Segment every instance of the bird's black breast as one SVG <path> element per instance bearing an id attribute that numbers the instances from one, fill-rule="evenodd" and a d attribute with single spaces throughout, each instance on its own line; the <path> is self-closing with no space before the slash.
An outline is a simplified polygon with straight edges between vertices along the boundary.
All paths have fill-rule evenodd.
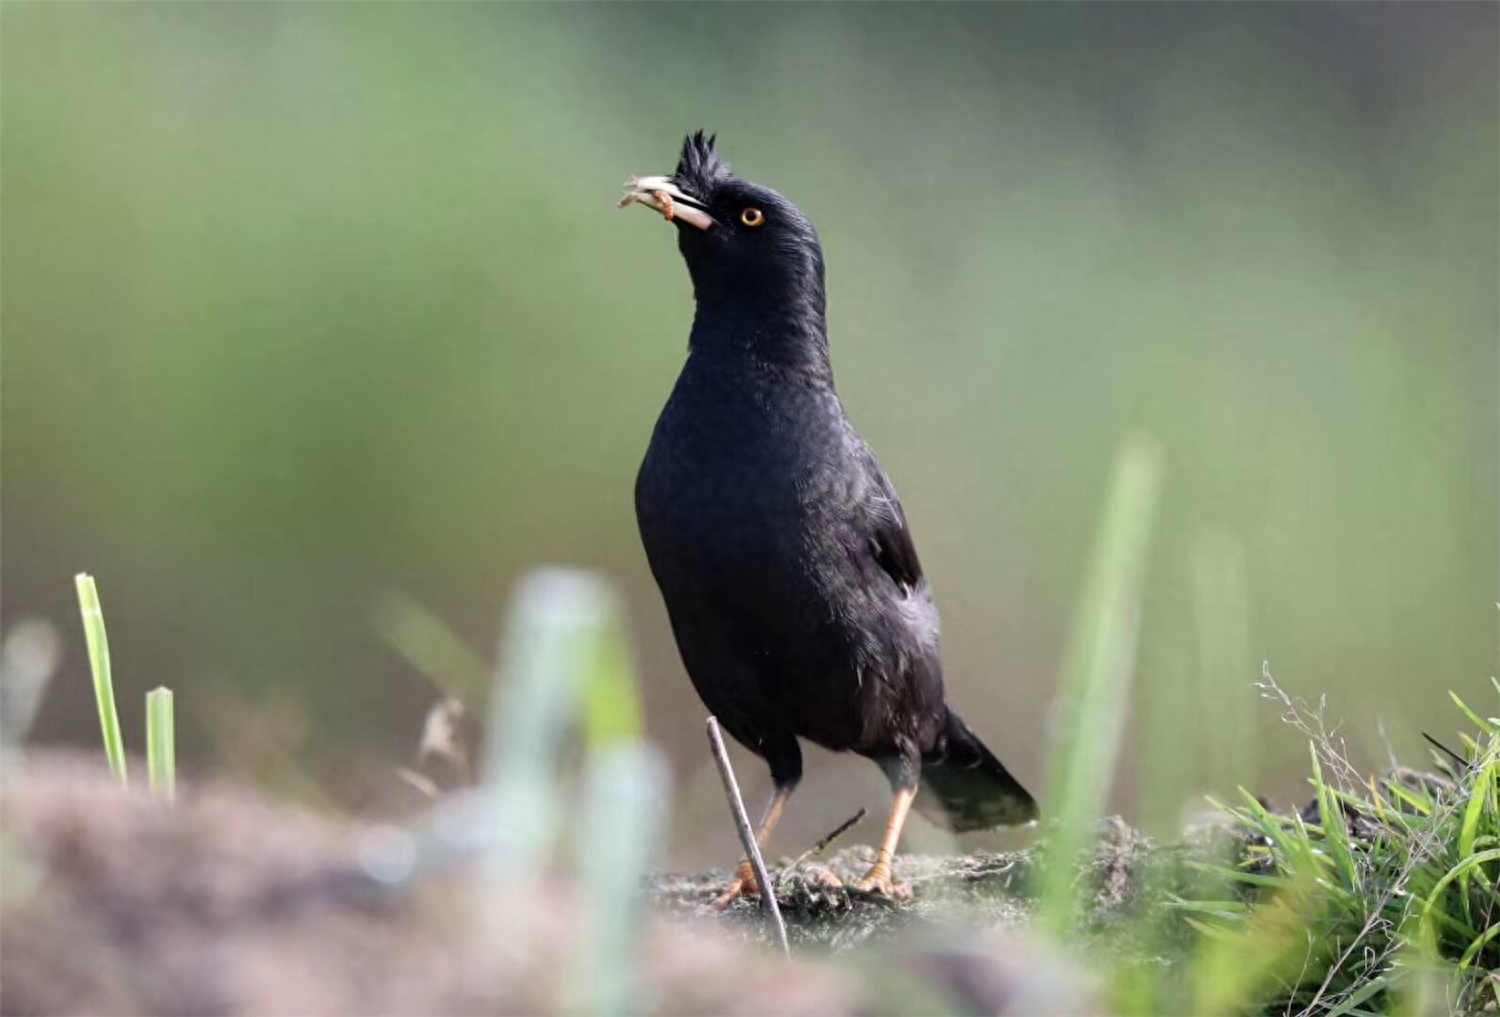
<path id="1" fill-rule="evenodd" d="M 636 483 L 637 516 L 648 559 L 662 592 L 686 667 L 703 701 L 742 742 L 796 734 L 836 749 L 865 748 L 887 739 L 895 716 L 920 716 L 909 699 L 943 699 L 936 652 L 936 617 L 926 587 L 904 587 L 882 568 L 873 517 L 888 501 L 888 483 L 848 421 L 833 389 L 731 353 L 694 351 L 660 417 Z"/>
<path id="2" fill-rule="evenodd" d="M 638 477 L 636 494 L 638 519 L 648 556 L 669 600 L 684 596 L 731 598 L 743 610 L 781 615 L 787 599 L 807 595 L 817 546 L 835 537 L 817 524 L 838 481 L 844 427 L 842 411 L 832 390 L 783 385 L 750 366 L 719 362 L 713 354 L 692 354 L 659 420 Z"/>

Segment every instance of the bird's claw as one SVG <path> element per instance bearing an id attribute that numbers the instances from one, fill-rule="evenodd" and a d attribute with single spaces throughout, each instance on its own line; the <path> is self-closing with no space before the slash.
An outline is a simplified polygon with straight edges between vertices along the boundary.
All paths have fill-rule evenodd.
<path id="1" fill-rule="evenodd" d="M 911 890 L 907 884 L 896 882 L 891 875 L 888 867 L 877 863 L 866 875 L 852 885 L 852 889 L 858 892 L 878 895 L 893 901 L 905 901 L 911 899 Z"/>
<path id="2" fill-rule="evenodd" d="M 740 880 L 735 880 L 711 902 L 706 906 L 706 910 L 711 913 L 726 911 L 731 906 L 741 897 L 758 890 L 752 885 L 748 890 Z"/>
<path id="3" fill-rule="evenodd" d="M 661 206 L 660 210 L 665 220 L 669 222 L 673 221 L 675 214 L 675 209 L 671 195 L 666 190 L 655 190 L 651 192 L 655 198 L 659 201 Z"/>
<path id="4" fill-rule="evenodd" d="M 725 910 L 742 896 L 759 896 L 760 890 L 753 869 L 748 862 L 742 862 L 734 878 L 727 887 L 707 906 L 709 911 L 718 912 Z"/>

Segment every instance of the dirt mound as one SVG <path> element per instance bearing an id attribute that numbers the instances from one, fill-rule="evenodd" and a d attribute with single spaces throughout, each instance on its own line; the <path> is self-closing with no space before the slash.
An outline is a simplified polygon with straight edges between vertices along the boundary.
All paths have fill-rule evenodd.
<path id="1" fill-rule="evenodd" d="M 459 869 L 396 894 L 379 892 L 359 862 L 376 829 L 276 803 L 245 787 L 218 782 L 182 786 L 174 807 L 153 800 L 142 791 L 122 792 L 96 757 L 33 753 L 6 787 L 3 806 L 4 906 L 0 913 L 0 1011 L 7 1013 L 520 1013 L 557 1012 L 577 996 L 576 932 L 587 917 L 562 882 L 539 887 L 525 907 L 527 934 L 517 942 L 497 942 L 478 915 L 472 875 Z M 657 1012 L 854 1012 L 855 994 L 843 975 L 794 964 L 656 918 L 644 940 L 639 968 Z M 758 987 L 752 996 L 743 991 L 747 977 Z"/>
<path id="2" fill-rule="evenodd" d="M 391 838 L 393 830 L 309 812 L 228 782 L 186 783 L 172 806 L 118 787 L 98 757 L 35 752 L 6 781 L 0 819 L 4 898 L 0 913 L 0 1013 L 274 1014 L 519 1013 L 590 1012 L 590 909 L 562 878 L 550 880 L 498 910 L 478 874 L 461 866 L 393 891 L 369 875 L 370 851 Z M 811 868 L 790 876 L 786 910 L 803 943 L 833 949 L 871 942 L 882 946 L 832 963 L 806 955 L 789 961 L 758 945 L 765 925 L 751 904 L 722 916 L 701 916 L 697 900 L 717 886 L 718 876 L 653 877 L 646 890 L 653 903 L 628 974 L 637 983 L 628 1010 L 646 1013 L 882 1014 L 913 1011 L 1000 1012 L 1008 1004 L 1033 1012 L 1088 1012 L 1083 981 L 1023 937 L 974 936 L 973 926 L 1013 927 L 1024 914 L 1008 887 L 1016 860 L 994 855 L 983 859 L 903 859 L 901 877 L 921 886 L 926 903 L 900 908 L 829 889 Z M 856 847 L 832 859 L 832 870 L 861 868 L 868 861 Z M 969 900 L 972 925 L 936 904 Z M 897 946 L 889 932 L 916 932 Z"/>

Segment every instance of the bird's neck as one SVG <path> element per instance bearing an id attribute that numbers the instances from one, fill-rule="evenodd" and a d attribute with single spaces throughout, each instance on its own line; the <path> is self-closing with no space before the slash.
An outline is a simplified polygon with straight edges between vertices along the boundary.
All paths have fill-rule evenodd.
<path id="1" fill-rule="evenodd" d="M 829 356 L 824 301 L 820 291 L 801 300 L 774 300 L 763 303 L 747 302 L 740 296 L 731 303 L 716 301 L 700 293 L 689 342 L 689 350 L 742 355 L 771 366 L 791 371 L 809 382 L 832 386 L 832 372 Z"/>

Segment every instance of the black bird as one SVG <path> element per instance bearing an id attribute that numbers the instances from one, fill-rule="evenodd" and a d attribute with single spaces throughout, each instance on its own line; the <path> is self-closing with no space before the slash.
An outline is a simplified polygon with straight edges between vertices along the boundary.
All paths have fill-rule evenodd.
<path id="1" fill-rule="evenodd" d="M 889 865 L 910 806 L 949 829 L 964 831 L 1033 820 L 1036 802 L 946 703 L 939 653 L 938 618 L 897 494 L 874 454 L 850 424 L 834 388 L 826 330 L 823 256 L 813 225 L 781 194 L 735 176 L 715 152 L 714 139 L 699 132 L 686 138 L 674 176 L 631 178 L 621 204 L 644 203 L 675 224 L 697 301 L 686 362 L 657 423 L 634 492 L 639 530 L 687 671 L 703 702 L 736 740 L 768 761 L 775 790 L 756 836 L 764 845 L 803 772 L 799 738 L 875 760 L 892 784 L 894 800 L 877 860 L 857 887 L 895 894 Z M 757 889 L 747 862 L 719 903 Z"/>

